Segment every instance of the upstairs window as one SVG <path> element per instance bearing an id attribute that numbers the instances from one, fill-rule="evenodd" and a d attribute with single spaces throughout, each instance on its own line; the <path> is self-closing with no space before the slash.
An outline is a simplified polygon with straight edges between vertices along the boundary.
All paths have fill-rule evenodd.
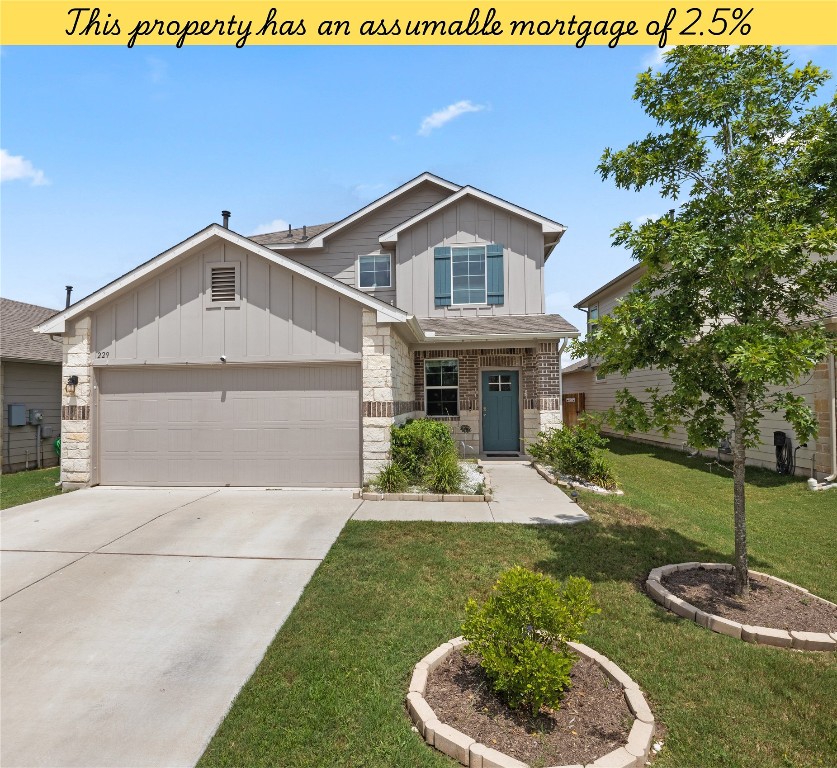
<path id="1" fill-rule="evenodd" d="M 358 260 L 358 287 L 364 289 L 389 288 L 392 286 L 391 275 L 391 254 L 384 254 L 380 255 L 368 255 L 360 256 Z"/>
<path id="2" fill-rule="evenodd" d="M 458 360 L 425 360 L 425 380 L 426 412 L 428 416 L 458 416 Z"/>
<path id="3" fill-rule="evenodd" d="M 588 308 L 587 334 L 590 336 L 594 336 L 598 328 L 599 312 L 598 303 Z"/>
<path id="4" fill-rule="evenodd" d="M 486 304 L 486 251 L 485 246 L 475 246 L 473 247 L 452 247 L 452 270 L 453 304 Z"/>

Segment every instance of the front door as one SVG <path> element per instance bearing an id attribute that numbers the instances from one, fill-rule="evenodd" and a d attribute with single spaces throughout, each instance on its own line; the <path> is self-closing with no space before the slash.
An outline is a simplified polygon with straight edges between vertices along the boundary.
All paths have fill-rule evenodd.
<path id="1" fill-rule="evenodd" d="M 482 377 L 483 435 L 483 452 L 520 452 L 522 448 L 520 444 L 519 407 L 519 375 L 517 371 L 483 371 Z"/>

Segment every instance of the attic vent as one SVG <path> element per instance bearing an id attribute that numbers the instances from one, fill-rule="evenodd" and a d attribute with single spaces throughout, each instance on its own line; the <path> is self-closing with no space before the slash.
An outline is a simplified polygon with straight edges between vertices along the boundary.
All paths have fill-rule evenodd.
<path id="1" fill-rule="evenodd" d="M 236 266 L 220 266 L 212 268 L 211 275 L 211 299 L 213 302 L 220 301 L 236 301 Z"/>

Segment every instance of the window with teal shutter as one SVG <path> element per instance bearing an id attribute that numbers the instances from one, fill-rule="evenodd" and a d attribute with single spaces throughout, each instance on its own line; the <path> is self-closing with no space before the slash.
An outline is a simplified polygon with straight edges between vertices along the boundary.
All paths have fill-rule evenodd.
<path id="1" fill-rule="evenodd" d="M 504 269 L 503 262 L 504 246 L 501 244 L 491 244 L 486 247 L 487 271 L 487 303 L 490 305 L 499 305 L 504 303 Z"/>
<path id="2" fill-rule="evenodd" d="M 434 281 L 435 307 L 450 306 L 451 302 L 451 247 L 436 247 L 434 250 Z"/>

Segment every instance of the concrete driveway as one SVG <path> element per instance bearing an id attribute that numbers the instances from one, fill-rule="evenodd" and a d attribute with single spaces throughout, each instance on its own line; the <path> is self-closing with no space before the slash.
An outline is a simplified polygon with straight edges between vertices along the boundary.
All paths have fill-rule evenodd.
<path id="1" fill-rule="evenodd" d="M 359 503 L 346 491 L 307 492 L 225 489 L 133 489 L 93 488 L 16 507 L 2 512 L 0 620 L 2 624 L 0 764 L 7 768 L 18 766 L 193 766 L 243 683 L 248 679 L 318 565 Z"/>

